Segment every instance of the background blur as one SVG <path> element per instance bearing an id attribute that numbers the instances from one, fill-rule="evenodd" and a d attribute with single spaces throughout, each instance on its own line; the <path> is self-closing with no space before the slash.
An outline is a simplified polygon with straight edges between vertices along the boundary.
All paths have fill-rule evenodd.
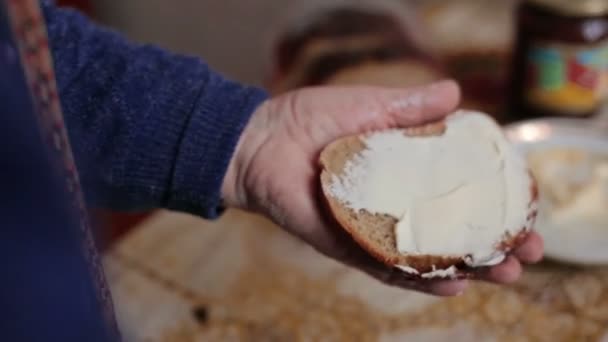
<path id="1" fill-rule="evenodd" d="M 269 51 L 271 42 L 287 19 L 298 12 L 315 8 L 334 3 L 381 3 L 387 1 L 335 0 L 257 0 L 253 1 L 233 0 L 176 0 L 172 1 L 160 0 L 128 0 L 124 1 L 95 1 L 95 9 L 101 22 L 109 25 L 123 32 L 129 37 L 138 41 L 157 43 L 175 51 L 195 54 L 204 57 L 213 67 L 229 76 L 241 81 L 256 84 L 261 84 L 269 67 Z M 408 0 L 395 0 L 394 2 L 408 4 Z"/>
<path id="2" fill-rule="evenodd" d="M 212 66 L 230 76 L 244 82 L 260 84 L 266 63 L 264 45 L 268 43 L 269 29 L 288 8 L 298 2 L 293 0 L 259 0 L 253 1 L 231 0 L 220 1 L 208 0 L 177 0 L 173 1 L 159 0 L 130 0 L 126 1 L 100 1 L 95 5 L 100 21 L 122 31 L 129 37 L 138 41 L 156 43 L 175 51 L 203 56 Z"/>
<path id="3" fill-rule="evenodd" d="M 175 51 L 195 54 L 204 57 L 213 67 L 240 81 L 257 84 L 262 84 L 269 67 L 272 43 L 284 27 L 289 26 L 291 20 L 319 8 L 340 4 L 368 4 L 374 7 L 385 8 L 406 19 L 411 26 L 411 33 L 421 36 L 422 43 L 430 44 L 432 40 L 441 40 L 447 49 L 447 40 L 452 38 L 466 49 L 507 49 L 510 39 L 512 0 L 485 1 L 481 0 L 442 1 L 430 0 L 366 0 L 258 0 L 254 1 L 232 0 L 215 1 L 211 0 L 125 0 L 121 1 L 94 1 L 94 9 L 99 21 L 121 31 L 136 41 L 156 43 Z M 441 27 L 426 27 L 424 22 L 431 11 L 438 16 L 428 20 L 439 21 L 445 13 L 445 25 L 452 29 L 441 31 Z M 438 54 L 443 47 L 436 46 Z M 464 37 L 459 33 L 469 33 Z"/>

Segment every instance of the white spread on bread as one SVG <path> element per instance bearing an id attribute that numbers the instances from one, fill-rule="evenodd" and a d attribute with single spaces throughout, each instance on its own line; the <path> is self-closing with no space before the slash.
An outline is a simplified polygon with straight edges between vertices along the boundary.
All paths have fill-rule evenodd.
<path id="1" fill-rule="evenodd" d="M 425 273 L 422 274 L 421 277 L 426 279 L 437 278 L 437 277 L 442 278 L 452 278 L 456 276 L 456 271 L 457 271 L 456 267 L 453 265 L 448 268 L 443 270 L 444 269 L 435 269 L 435 267 L 433 267 L 433 271 Z"/>
<path id="2" fill-rule="evenodd" d="M 457 268 L 453 265 L 445 269 L 438 269 L 434 266 L 432 267 L 432 271 L 421 274 L 418 270 L 412 267 L 400 265 L 395 265 L 395 267 L 409 274 L 419 275 L 423 278 L 427 279 L 436 278 L 452 278 L 456 277 L 457 273 Z"/>
<path id="3" fill-rule="evenodd" d="M 419 273 L 420 272 L 416 269 L 412 267 L 401 265 L 395 265 L 395 267 L 401 270 L 406 273 L 418 275 Z"/>
<path id="4" fill-rule="evenodd" d="M 466 256 L 465 262 L 471 266 L 495 265 L 504 259 L 504 253 L 497 250 L 497 246 L 507 235 L 514 236 L 525 227 L 529 210 L 531 182 L 524 159 L 511 147 L 498 125 L 490 118 L 483 114 L 469 111 L 459 111 L 447 118 L 445 132 L 438 136 L 412 137 L 405 135 L 402 130 L 392 130 L 368 134 L 363 140 L 366 148 L 348 162 L 342 174 L 333 176 L 330 191 L 334 197 L 356 211 L 363 209 L 373 214 L 387 214 L 398 220 L 395 229 L 397 248 L 400 253 L 453 256 Z"/>

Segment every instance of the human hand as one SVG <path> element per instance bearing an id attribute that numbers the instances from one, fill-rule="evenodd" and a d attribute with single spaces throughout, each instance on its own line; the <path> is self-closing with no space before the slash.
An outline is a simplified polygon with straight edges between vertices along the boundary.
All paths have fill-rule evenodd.
<path id="1" fill-rule="evenodd" d="M 228 205 L 259 212 L 269 217 L 282 227 L 316 248 L 319 252 L 359 269 L 388 284 L 438 295 L 454 295 L 464 291 L 467 285 L 467 280 L 416 281 L 374 259 L 350 239 L 324 212 L 320 198 L 319 175 L 320 169 L 318 161 L 321 150 L 333 140 L 347 135 L 394 127 L 411 127 L 442 119 L 456 107 L 459 101 L 459 90 L 454 82 L 444 81 L 424 87 L 404 89 L 392 89 L 376 87 L 320 87 L 297 90 L 267 101 L 256 110 L 241 137 L 224 183 L 223 192 Z M 509 283 L 519 278 L 522 268 L 520 263 L 530 263 L 539 261 L 543 253 L 542 239 L 533 231 L 521 246 L 501 264 L 484 270 L 479 275 L 479 279 L 500 283 Z"/>

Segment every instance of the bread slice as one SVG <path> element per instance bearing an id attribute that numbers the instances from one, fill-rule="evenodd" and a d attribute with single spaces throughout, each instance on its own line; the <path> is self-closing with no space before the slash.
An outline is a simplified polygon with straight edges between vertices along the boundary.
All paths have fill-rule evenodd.
<path id="1" fill-rule="evenodd" d="M 460 278 L 472 275 L 477 267 L 493 265 L 503 260 L 507 253 L 519 245 L 533 226 L 536 215 L 537 192 L 535 182 L 525 164 L 506 142 L 500 128 L 492 119 L 480 113 L 461 111 L 448 117 L 446 121 L 415 128 L 385 131 L 341 138 L 327 146 L 321 153 L 321 187 L 329 208 L 339 225 L 348 232 L 357 243 L 374 257 L 387 265 L 399 268 L 413 277 L 428 279 L 433 278 Z M 458 148 L 450 151 L 450 145 L 459 145 L 451 141 L 441 143 L 441 138 L 452 139 L 452 132 L 446 136 L 446 132 L 451 129 L 462 136 L 468 135 L 473 137 L 464 141 L 459 148 L 474 151 L 477 144 L 492 144 L 491 138 L 484 141 L 486 136 L 501 140 L 505 159 L 501 170 L 508 170 L 510 176 L 523 175 L 517 184 L 505 178 L 504 187 L 496 186 L 491 189 L 505 189 L 502 198 L 499 190 L 493 196 L 489 187 L 487 193 L 477 193 L 479 198 L 472 197 L 467 201 L 456 201 L 437 212 L 437 216 L 450 216 L 442 212 L 453 210 L 455 218 L 460 215 L 455 207 L 461 205 L 466 206 L 463 218 L 475 218 L 475 203 L 491 196 L 507 203 L 511 201 L 513 205 L 503 204 L 503 222 L 514 226 L 505 227 L 497 226 L 485 227 L 485 231 L 478 232 L 464 228 L 459 222 L 454 222 L 454 227 L 438 231 L 437 240 L 441 240 L 442 236 L 463 237 L 462 242 L 444 243 L 448 247 L 445 253 L 433 246 L 433 240 L 428 240 L 433 228 L 428 227 L 422 232 L 427 235 L 426 248 L 434 253 L 428 253 L 423 250 L 398 250 L 397 245 L 397 224 L 400 218 L 379 209 L 369 210 L 360 204 L 373 204 L 367 197 L 382 197 L 384 193 L 376 193 L 366 197 L 365 192 L 357 191 L 356 187 L 374 186 L 373 180 L 368 179 L 374 175 L 370 168 L 379 167 L 405 167 L 409 155 L 399 155 L 400 150 L 394 144 L 384 146 L 389 152 L 371 151 L 368 145 L 369 138 L 398 133 L 402 136 L 404 149 L 428 146 L 437 143 L 449 152 L 458 153 Z M 422 173 L 440 175 L 448 185 L 451 175 L 460 172 L 454 168 L 464 168 L 463 175 L 469 170 L 488 168 L 483 158 L 461 166 L 455 161 L 453 167 L 438 170 L 437 167 L 454 158 L 447 155 L 429 163 L 416 165 L 416 158 L 411 160 L 413 168 L 429 168 Z M 366 158 L 370 159 L 374 153 L 388 153 L 384 162 L 382 166 L 368 164 L 361 169 L 368 173 L 354 180 L 344 181 L 353 173 L 357 163 L 364 164 Z M 482 255 L 481 260 L 472 260 L 475 250 L 467 251 L 465 245 L 476 239 L 476 233 L 485 238 L 487 246 L 481 246 L 487 255 Z M 400 182 L 394 181 L 396 187 L 415 189 L 425 191 L 422 179 L 410 179 Z M 434 201 L 423 196 L 412 200 L 412 208 L 425 201 Z M 359 195 L 359 204 L 354 204 L 344 192 Z M 475 138 L 475 127 L 488 130 L 487 134 L 479 132 L 479 138 Z M 512 188 L 525 187 L 525 191 L 510 191 L 506 186 L 513 184 Z M 395 189 L 392 199 L 403 197 L 399 189 Z M 414 154 L 425 159 L 428 153 Z M 508 215 L 510 207 L 518 211 Z M 409 187 L 410 183 L 419 183 L 422 185 Z M 496 178 L 501 179 L 499 166 Z M 432 222 L 435 218 L 427 216 L 427 221 Z M 384 202 L 379 198 L 379 203 L 395 204 L 392 202 Z M 398 166 L 391 160 L 401 160 Z M 457 249 L 460 253 L 448 253 Z M 412 218 L 417 211 L 411 210 Z M 427 141 L 420 144 L 419 138 Z M 492 216 L 483 218 L 492 221 Z M 463 163 L 468 162 L 463 155 Z M 339 192 L 335 186 L 342 187 Z M 466 120 L 471 126 L 464 125 Z M 438 182 L 429 178 L 432 183 Z M 429 183 L 429 188 L 435 186 Z M 411 230 L 417 229 L 412 225 Z"/>

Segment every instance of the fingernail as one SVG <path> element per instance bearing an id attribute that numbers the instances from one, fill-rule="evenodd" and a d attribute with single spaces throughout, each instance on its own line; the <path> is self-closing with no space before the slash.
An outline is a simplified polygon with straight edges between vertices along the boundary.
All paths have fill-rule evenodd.
<path id="1" fill-rule="evenodd" d="M 434 90 L 440 88 L 442 88 L 448 86 L 452 86 L 456 84 L 457 83 L 452 80 L 448 79 L 442 79 L 444 80 L 439 80 L 435 82 L 432 83 L 428 86 L 429 90 Z"/>
<path id="2" fill-rule="evenodd" d="M 423 91 L 424 96 L 423 97 L 423 105 L 432 105 L 442 101 L 443 98 L 447 89 L 454 86 L 454 82 L 449 80 L 445 80 L 436 82 L 428 86 L 427 89 Z"/>

